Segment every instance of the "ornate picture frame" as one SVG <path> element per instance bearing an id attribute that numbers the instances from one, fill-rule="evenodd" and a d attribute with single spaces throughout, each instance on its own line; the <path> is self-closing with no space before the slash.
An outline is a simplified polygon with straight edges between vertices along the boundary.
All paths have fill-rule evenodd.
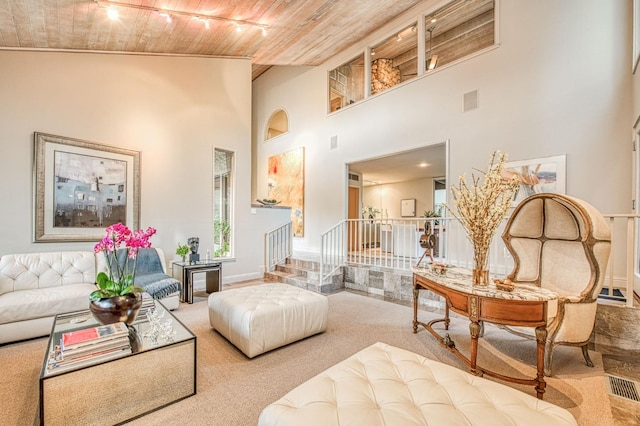
<path id="1" fill-rule="evenodd" d="M 139 229 L 140 207 L 140 152 L 67 137 L 34 132 L 34 154 L 33 171 L 34 193 L 34 242 L 72 242 L 97 241 L 104 237 L 104 228 L 119 221 L 133 229 Z"/>

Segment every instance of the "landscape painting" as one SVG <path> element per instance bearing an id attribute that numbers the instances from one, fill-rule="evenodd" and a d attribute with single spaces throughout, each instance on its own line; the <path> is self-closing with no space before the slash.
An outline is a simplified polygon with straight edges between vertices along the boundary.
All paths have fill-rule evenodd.
<path id="1" fill-rule="evenodd" d="M 294 237 L 304 237 L 304 148 L 301 147 L 284 153 L 269 157 L 268 162 L 268 189 L 269 199 L 274 199 L 280 202 L 279 206 L 287 206 L 291 207 L 291 214 L 293 233 Z"/>

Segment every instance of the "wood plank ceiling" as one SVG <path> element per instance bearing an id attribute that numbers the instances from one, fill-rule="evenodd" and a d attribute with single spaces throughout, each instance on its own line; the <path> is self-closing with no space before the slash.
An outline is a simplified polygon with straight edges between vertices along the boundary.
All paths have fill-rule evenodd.
<path id="1" fill-rule="evenodd" d="M 319 65 L 334 55 L 354 44 L 410 8 L 434 0 L 158 0 L 116 0 L 121 6 L 107 0 L 0 0 L 0 48 L 19 49 L 41 49 L 122 52 L 251 58 L 254 79 L 272 65 Z M 107 15 L 108 7 L 114 7 L 119 13 L 118 20 L 110 20 Z M 197 19 L 195 15 L 220 17 L 225 19 L 208 19 L 208 28 L 203 19 Z M 243 21 L 242 31 L 236 31 L 236 24 L 230 20 Z M 162 10 L 170 10 L 171 22 L 161 15 Z M 261 26 L 266 26 L 266 35 L 261 31 Z"/>

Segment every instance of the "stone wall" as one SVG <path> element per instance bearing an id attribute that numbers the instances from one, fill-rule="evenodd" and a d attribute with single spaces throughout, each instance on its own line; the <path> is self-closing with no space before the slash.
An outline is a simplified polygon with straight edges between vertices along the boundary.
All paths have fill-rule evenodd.
<path id="1" fill-rule="evenodd" d="M 373 61 L 371 65 L 371 93 L 372 95 L 383 91 L 400 83 L 401 81 L 401 74 L 399 68 L 393 66 L 393 60 L 391 59 L 380 58 Z"/>
<path id="2" fill-rule="evenodd" d="M 364 292 L 369 294 L 381 296 L 386 300 L 396 303 L 407 305 L 413 304 L 413 274 L 409 271 L 395 270 L 391 268 L 375 267 L 366 267 L 344 266 L 344 284 L 345 288 Z M 421 290 L 419 298 L 419 306 L 432 309 L 444 309 L 444 302 L 442 298 L 427 290 Z"/>

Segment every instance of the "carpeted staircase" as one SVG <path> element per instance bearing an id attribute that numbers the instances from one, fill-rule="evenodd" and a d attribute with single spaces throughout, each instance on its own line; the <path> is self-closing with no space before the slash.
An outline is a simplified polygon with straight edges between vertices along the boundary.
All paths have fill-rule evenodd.
<path id="1" fill-rule="evenodd" d="M 264 273 L 264 280 L 268 282 L 279 282 L 289 284 L 323 294 L 327 294 L 344 289 L 344 280 L 342 268 L 332 274 L 331 280 L 320 285 L 319 261 L 310 259 L 296 258 L 292 257 L 286 259 L 285 262 L 277 265 L 274 271 Z"/>

